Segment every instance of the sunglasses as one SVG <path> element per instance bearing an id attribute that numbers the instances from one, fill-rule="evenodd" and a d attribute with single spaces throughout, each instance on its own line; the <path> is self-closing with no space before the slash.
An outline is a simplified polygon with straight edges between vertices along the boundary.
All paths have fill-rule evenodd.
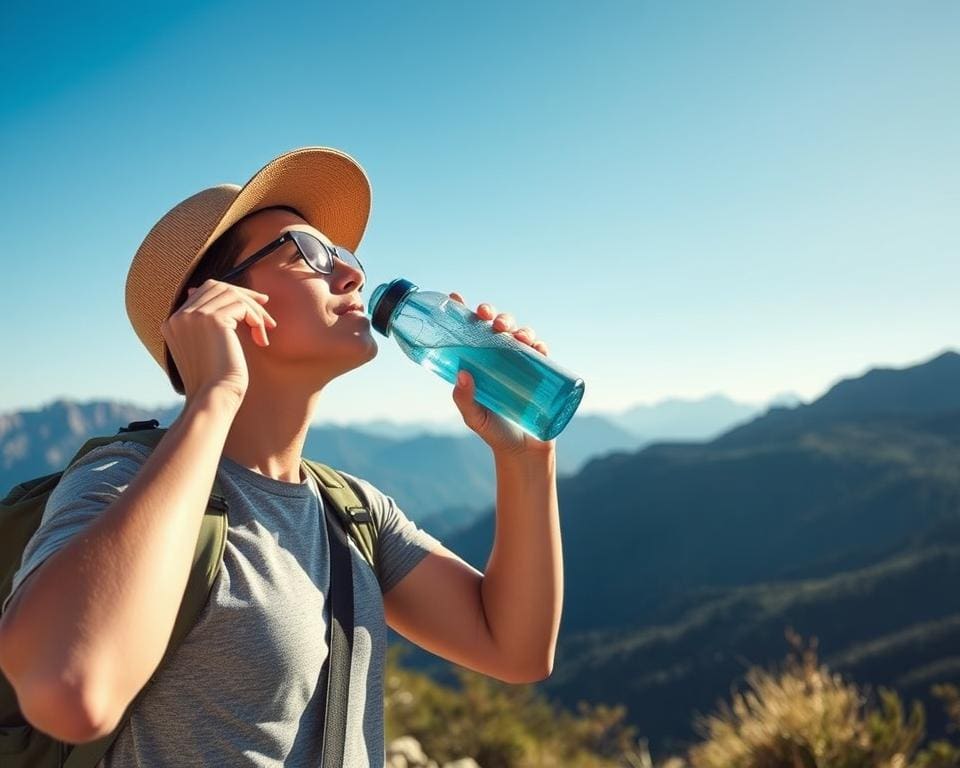
<path id="1" fill-rule="evenodd" d="M 224 281 L 229 280 L 258 261 L 269 255 L 288 242 L 293 242 L 296 246 L 300 256 L 312 269 L 321 274 L 333 274 L 335 258 L 360 271 L 365 276 L 365 271 L 359 259 L 351 251 L 339 246 L 329 246 L 315 236 L 304 231 L 292 230 L 286 232 L 279 238 L 265 246 L 219 278 Z"/>

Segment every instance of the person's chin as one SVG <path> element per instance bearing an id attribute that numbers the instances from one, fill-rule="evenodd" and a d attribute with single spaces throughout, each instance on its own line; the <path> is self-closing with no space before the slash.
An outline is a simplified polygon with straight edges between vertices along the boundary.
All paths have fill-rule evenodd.
<path id="1" fill-rule="evenodd" d="M 377 341 L 372 334 L 367 334 L 366 340 L 368 343 L 366 347 L 366 353 L 361 363 L 361 365 L 372 360 L 377 356 L 379 349 Z"/>
<path id="2" fill-rule="evenodd" d="M 376 340 L 371 333 L 359 336 L 358 341 L 366 342 L 355 353 L 344 357 L 344 365 L 342 373 L 358 368 L 371 361 L 378 355 L 379 348 Z"/>

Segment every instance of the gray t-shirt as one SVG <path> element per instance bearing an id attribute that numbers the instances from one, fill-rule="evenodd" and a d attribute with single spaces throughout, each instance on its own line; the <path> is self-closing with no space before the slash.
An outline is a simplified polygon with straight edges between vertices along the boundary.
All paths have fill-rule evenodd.
<path id="1" fill-rule="evenodd" d="M 217 473 L 229 506 L 229 525 L 224 559 L 211 596 L 198 621 L 140 701 L 99 768 L 125 768 L 129 766 L 319 766 L 324 717 L 321 684 L 327 673 L 326 629 L 330 614 L 326 598 L 330 582 L 329 546 L 321 498 L 312 477 L 300 485 L 267 478 L 223 456 Z M 387 637 L 382 597 L 439 543 L 407 518 L 392 499 L 365 481 L 345 475 L 380 525 L 380 580 L 350 541 L 354 577 L 355 629 L 344 766 L 383 766 L 385 762 L 383 709 L 384 665 Z M 128 440 L 96 449 L 67 471 L 48 501 L 41 525 L 26 547 L 20 569 L 15 574 L 11 596 L 30 573 L 118 497 L 149 455 L 148 449 Z"/>

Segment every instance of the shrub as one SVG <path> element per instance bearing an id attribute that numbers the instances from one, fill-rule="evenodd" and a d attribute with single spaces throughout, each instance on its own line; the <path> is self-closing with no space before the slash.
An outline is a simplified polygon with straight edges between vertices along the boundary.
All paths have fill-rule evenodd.
<path id="1" fill-rule="evenodd" d="M 900 699 L 895 692 L 879 689 L 879 706 L 868 704 L 868 697 L 855 685 L 832 673 L 818 661 L 815 642 L 804 648 L 797 637 L 791 636 L 796 651 L 789 655 L 783 670 L 772 672 L 753 667 L 747 674 L 747 690 L 734 695 L 730 703 L 723 703 L 716 714 L 697 719 L 696 728 L 704 740 L 689 750 L 686 761 L 692 768 L 907 768 L 924 736 L 925 719 L 922 706 L 915 702 L 907 718 Z"/>
<path id="2" fill-rule="evenodd" d="M 396 646 L 389 650 L 386 676 L 385 709 L 387 741 L 406 734 L 416 738 L 430 757 L 442 763 L 468 754 L 484 768 L 519 768 L 575 766 L 586 768 L 611 768 L 624 765 L 622 756 L 631 751 L 635 743 L 634 729 L 623 724 L 626 708 L 580 703 L 577 713 L 570 713 L 551 704 L 530 685 L 510 685 L 462 668 L 457 668 L 459 688 L 445 687 L 420 674 L 402 668 L 399 661 L 403 648 Z"/>

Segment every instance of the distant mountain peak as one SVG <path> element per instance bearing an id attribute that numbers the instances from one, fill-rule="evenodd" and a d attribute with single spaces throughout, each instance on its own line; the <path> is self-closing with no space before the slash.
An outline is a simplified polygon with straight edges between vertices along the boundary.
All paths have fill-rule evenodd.
<path id="1" fill-rule="evenodd" d="M 639 403 L 629 408 L 627 412 L 646 411 L 661 409 L 666 407 L 713 406 L 718 404 L 743 406 L 748 404 L 740 403 L 722 392 L 715 392 L 699 397 L 670 397 L 662 398 L 651 403 Z"/>
<path id="2" fill-rule="evenodd" d="M 687 440 L 700 441 L 707 440 L 750 418 L 760 411 L 760 406 L 738 402 L 723 393 L 715 392 L 700 398 L 667 398 L 652 404 L 640 404 L 632 407 L 613 419 L 619 425 L 648 440 Z"/>
<path id="3" fill-rule="evenodd" d="M 775 394 L 767 402 L 767 408 L 794 408 L 804 404 L 803 400 L 796 392 L 786 391 Z"/>
<path id="4" fill-rule="evenodd" d="M 912 416 L 960 411 L 960 355 L 953 351 L 945 351 L 924 362 L 897 368 L 875 366 L 862 375 L 842 379 L 815 401 L 792 408 L 774 407 L 759 417 L 722 435 L 718 440 L 726 443 L 741 443 L 780 437 L 793 433 L 798 429 L 809 429 L 873 415 L 891 415 Z"/>
<path id="5" fill-rule="evenodd" d="M 873 367 L 861 376 L 843 379 L 834 385 L 821 397 L 810 404 L 811 408 L 824 412 L 935 412 L 960 408 L 960 354 L 947 350 L 925 362 L 901 367 Z"/>

